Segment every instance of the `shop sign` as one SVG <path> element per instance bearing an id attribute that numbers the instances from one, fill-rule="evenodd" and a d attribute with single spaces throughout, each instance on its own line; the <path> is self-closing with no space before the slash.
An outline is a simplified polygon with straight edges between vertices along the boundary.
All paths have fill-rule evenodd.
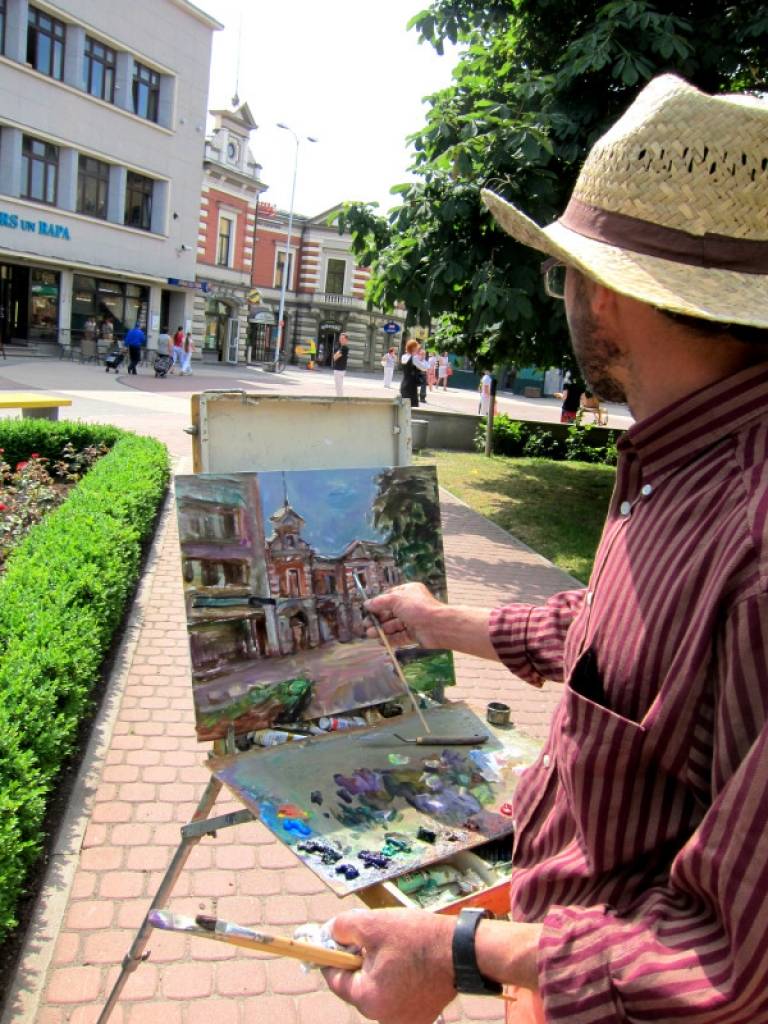
<path id="1" fill-rule="evenodd" d="M 28 220 L 17 215 L 0 211 L 0 227 L 12 229 L 30 233 L 67 240 L 71 239 L 69 228 L 63 225 L 51 223 L 43 220 Z"/>
<path id="2" fill-rule="evenodd" d="M 325 330 L 330 331 L 337 330 L 341 331 L 343 328 L 342 324 L 338 322 L 334 322 L 327 321 L 319 324 L 320 330 Z"/>
<path id="3" fill-rule="evenodd" d="M 270 309 L 262 309 L 249 317 L 249 322 L 259 324 L 275 324 L 275 319 L 274 312 Z"/>
<path id="4" fill-rule="evenodd" d="M 209 291 L 209 286 L 208 282 L 202 281 L 192 281 L 169 277 L 167 280 L 168 284 L 180 287 L 203 292 L 206 293 Z"/>

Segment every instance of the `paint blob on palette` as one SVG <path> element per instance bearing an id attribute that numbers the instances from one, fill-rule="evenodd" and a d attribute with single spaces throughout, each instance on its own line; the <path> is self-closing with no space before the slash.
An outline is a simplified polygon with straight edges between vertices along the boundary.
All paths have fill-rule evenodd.
<path id="1" fill-rule="evenodd" d="M 176 494 L 197 731 L 200 741 L 224 738 L 232 727 L 237 734 L 357 711 L 401 697 L 402 684 L 383 646 L 366 635 L 364 595 L 373 596 L 407 581 L 422 581 L 437 598 L 446 599 L 446 588 L 437 480 L 434 466 L 193 475 L 176 477 Z M 411 689 L 441 699 L 444 688 L 455 682 L 452 655 L 447 651 L 425 651 L 414 644 L 397 655 Z"/>
<path id="2" fill-rule="evenodd" d="M 511 832 L 511 817 L 501 809 L 508 803 L 522 771 L 537 758 L 541 744 L 513 730 L 492 730 L 464 704 L 456 703 L 426 711 L 431 734 L 437 737 L 489 736 L 482 746 L 418 745 L 402 741 L 425 734 L 416 715 L 399 719 L 396 726 L 380 726 L 351 734 L 334 734 L 280 747 L 212 759 L 211 770 L 261 821 L 331 888 L 342 895 L 423 867 Z"/>

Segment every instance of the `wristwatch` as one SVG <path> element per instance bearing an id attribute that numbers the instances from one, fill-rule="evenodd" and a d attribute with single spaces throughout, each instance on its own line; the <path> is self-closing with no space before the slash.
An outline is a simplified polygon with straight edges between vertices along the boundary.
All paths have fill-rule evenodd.
<path id="1" fill-rule="evenodd" d="M 468 907 L 462 909 L 459 913 L 452 941 L 452 955 L 454 974 L 454 986 L 459 993 L 482 995 L 499 995 L 502 991 L 502 984 L 485 977 L 479 971 L 476 955 L 475 944 L 476 930 L 481 920 L 494 917 L 493 913 L 482 907 Z"/>

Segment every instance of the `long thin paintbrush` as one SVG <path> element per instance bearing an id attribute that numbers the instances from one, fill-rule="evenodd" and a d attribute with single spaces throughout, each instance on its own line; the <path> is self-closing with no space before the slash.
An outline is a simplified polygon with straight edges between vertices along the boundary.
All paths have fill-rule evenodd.
<path id="1" fill-rule="evenodd" d="M 395 653 L 385 633 L 378 617 L 367 608 L 366 613 L 369 617 L 380 639 L 388 654 L 395 672 L 414 708 L 426 732 L 431 733 L 430 727 L 423 714 L 416 698 L 412 692 L 398 661 Z M 353 573 L 353 579 L 364 601 L 369 598 L 357 574 Z"/>
<path id="2" fill-rule="evenodd" d="M 151 910 L 148 916 L 149 923 L 162 930 L 178 931 L 249 949 L 297 959 L 322 966 L 337 967 L 352 970 L 360 969 L 363 961 L 361 956 L 340 950 L 334 950 L 312 944 L 257 931 L 205 915 L 199 915 L 195 918 L 159 910 Z"/>

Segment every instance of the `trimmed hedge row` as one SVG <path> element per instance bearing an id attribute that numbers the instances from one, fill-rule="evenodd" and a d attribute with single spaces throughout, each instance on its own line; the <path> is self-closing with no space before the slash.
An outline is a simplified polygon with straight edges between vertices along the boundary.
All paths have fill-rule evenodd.
<path id="1" fill-rule="evenodd" d="M 564 437 L 556 437 L 548 424 L 514 420 L 503 412 L 493 418 L 492 453 L 509 457 L 545 458 L 557 461 L 577 461 L 595 464 L 616 465 L 618 456 L 616 444 L 620 431 L 608 432 L 608 441 L 604 446 L 594 442 L 590 435 L 595 428 L 590 424 L 576 423 L 568 427 Z M 476 451 L 484 452 L 487 424 L 484 416 L 479 422 L 474 440 Z M 600 430 L 599 436 L 604 436 L 604 431 Z"/>
<path id="2" fill-rule="evenodd" d="M 143 543 L 153 528 L 170 477 L 167 448 L 155 440 L 96 425 L 39 422 L 21 429 L 13 427 L 0 426 L 0 447 L 23 459 L 33 450 L 54 460 L 69 439 L 77 447 L 102 442 L 115 444 L 72 491 L 66 502 L 44 519 L 12 553 L 0 582 L 0 939 L 16 924 L 15 909 L 27 876 L 40 851 L 46 803 L 65 760 L 74 752 L 81 720 L 90 711 L 102 664 L 131 597 L 140 569 Z M 17 443 L 25 448 L 19 453 L 12 447 Z"/>
<path id="3" fill-rule="evenodd" d="M 70 441 L 78 452 L 93 444 L 103 443 L 111 448 L 126 433 L 114 426 L 77 422 L 19 418 L 0 420 L 0 449 L 4 449 L 6 462 L 13 466 L 29 457 L 32 452 L 52 461 L 58 459 L 65 445 Z"/>

